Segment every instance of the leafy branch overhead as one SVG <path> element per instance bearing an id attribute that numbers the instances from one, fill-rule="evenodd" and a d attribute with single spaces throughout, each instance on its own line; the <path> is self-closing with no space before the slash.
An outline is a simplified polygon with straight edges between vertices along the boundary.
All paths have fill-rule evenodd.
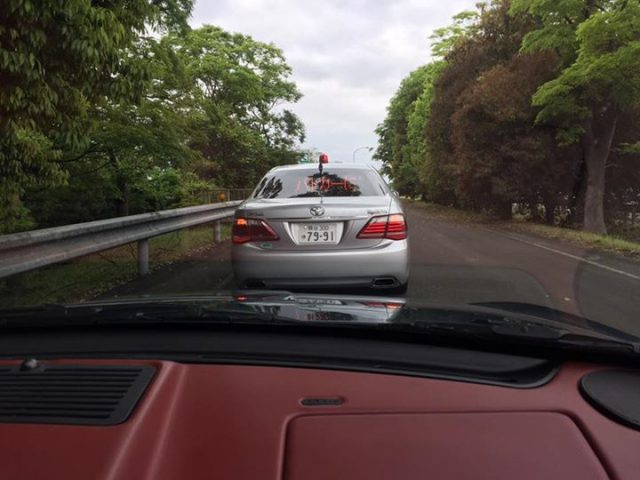
<path id="1" fill-rule="evenodd" d="M 135 200 L 159 171 L 181 171 L 180 177 L 187 183 L 193 174 L 202 182 L 230 186 L 248 186 L 253 179 L 270 166 L 296 158 L 298 144 L 304 136 L 304 126 L 285 105 L 298 101 L 301 95 L 291 80 L 291 70 L 279 48 L 210 25 L 193 31 L 187 24 L 194 0 L 116 0 L 105 2 L 82 0 L 7 0 L 0 3 L 0 124 L 0 223 L 5 231 L 60 223 L 50 206 L 60 200 L 59 210 L 63 210 L 68 190 L 102 199 L 102 203 L 79 213 L 74 221 L 89 220 L 98 216 L 122 214 L 152 207 Z M 177 188 L 172 205 L 203 200 L 179 198 Z"/>

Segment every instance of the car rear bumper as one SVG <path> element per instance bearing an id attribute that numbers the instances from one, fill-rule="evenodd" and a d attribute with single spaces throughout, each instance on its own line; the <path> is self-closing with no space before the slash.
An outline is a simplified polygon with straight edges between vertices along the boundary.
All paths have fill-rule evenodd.
<path id="1" fill-rule="evenodd" d="M 269 288 L 302 287 L 360 287 L 393 288 L 407 283 L 409 275 L 408 240 L 394 241 L 389 240 L 381 243 L 378 247 L 358 250 L 328 251 L 279 251 L 264 249 L 254 244 L 232 245 L 232 263 L 236 281 L 240 287 L 263 286 Z"/>

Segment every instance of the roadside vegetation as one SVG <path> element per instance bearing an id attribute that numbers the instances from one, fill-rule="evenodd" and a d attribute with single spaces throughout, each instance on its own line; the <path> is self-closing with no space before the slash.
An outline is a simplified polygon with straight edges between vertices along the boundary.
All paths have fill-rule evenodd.
<path id="1" fill-rule="evenodd" d="M 531 234 L 551 239 L 565 241 L 580 247 L 588 249 L 631 256 L 640 258 L 640 242 L 630 241 L 616 234 L 601 235 L 589 232 L 575 230 L 548 225 L 525 222 L 515 222 L 508 224 L 500 224 L 501 227 L 517 232 Z"/>
<path id="2" fill-rule="evenodd" d="M 379 142 L 375 157 L 383 162 L 395 188 L 404 196 L 506 220 L 514 218 L 601 235 L 612 234 L 636 243 L 640 236 L 640 2 L 619 0 L 493 0 L 478 4 L 476 10 L 458 14 L 450 26 L 436 31 L 432 37 L 432 62 L 410 73 L 402 82 L 388 106 L 386 119 L 377 127 Z M 558 237 L 598 243 L 598 238 L 557 229 Z M 601 242 L 624 248 L 614 237 Z M 536 227 L 539 232 L 552 230 Z"/>
<path id="3" fill-rule="evenodd" d="M 137 274 L 137 257 L 136 244 L 130 244 L 97 254 L 84 257 L 68 262 L 17 275 L 0 280 L 0 308 L 11 308 L 25 306 L 58 303 L 75 303 L 92 299 L 136 278 Z M 150 271 L 156 270 L 172 263 L 205 253 L 211 248 L 215 248 L 213 227 L 208 225 L 175 232 L 150 239 Z M 228 239 L 230 235 L 229 225 L 223 225 L 223 239 Z"/>
<path id="4" fill-rule="evenodd" d="M 302 154 L 298 148 L 305 135 L 301 120 L 286 108 L 302 96 L 291 79 L 291 70 L 279 48 L 208 24 L 194 30 L 187 25 L 194 0 L 112 0 L 108 2 L 81 0 L 3 0 L 0 4 L 0 224 L 0 234 L 203 203 L 217 188 L 252 188 L 259 177 L 274 165 L 295 162 Z"/>
<path id="5" fill-rule="evenodd" d="M 622 235 L 613 233 L 604 235 L 556 226 L 532 222 L 524 216 L 516 215 L 510 220 L 501 220 L 487 213 L 475 212 L 418 200 L 411 200 L 403 199 L 404 202 L 425 212 L 429 218 L 446 222 L 454 222 L 458 224 L 479 225 L 485 227 L 507 232 L 521 233 L 554 240 L 560 240 L 585 249 L 640 258 L 640 242 L 628 240 Z"/>

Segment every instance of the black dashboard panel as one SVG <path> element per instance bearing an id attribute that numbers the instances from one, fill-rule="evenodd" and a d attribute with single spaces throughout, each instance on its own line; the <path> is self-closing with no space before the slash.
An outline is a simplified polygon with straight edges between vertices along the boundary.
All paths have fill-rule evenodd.
<path id="1" fill-rule="evenodd" d="M 640 430 L 640 372 L 634 370 L 612 369 L 594 371 L 581 378 L 580 387 L 582 393 L 593 406 L 615 421 L 633 428 Z"/>
<path id="2" fill-rule="evenodd" d="M 0 358 L 51 358 L 80 356 L 85 358 L 118 357 L 153 358 L 189 362 L 283 366 L 334 369 L 444 378 L 521 388 L 537 387 L 551 380 L 558 368 L 558 362 L 540 358 L 470 349 L 464 349 L 382 338 L 363 338 L 347 335 L 270 332 L 266 330 L 219 329 L 110 328 L 36 329 L 26 334 L 20 330 L 4 332 L 0 339 Z"/>

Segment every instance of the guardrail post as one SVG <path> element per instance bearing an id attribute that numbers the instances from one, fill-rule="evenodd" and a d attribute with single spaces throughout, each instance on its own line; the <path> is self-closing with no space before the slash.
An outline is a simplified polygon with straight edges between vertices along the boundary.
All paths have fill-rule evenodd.
<path id="1" fill-rule="evenodd" d="M 222 222 L 220 221 L 216 221 L 215 224 L 214 229 L 215 235 L 214 233 L 214 238 L 216 243 L 221 243 L 222 239 Z"/>
<path id="2" fill-rule="evenodd" d="M 138 272 L 139 276 L 146 276 L 149 272 L 149 243 L 148 239 L 144 239 L 137 242 L 138 260 Z"/>

